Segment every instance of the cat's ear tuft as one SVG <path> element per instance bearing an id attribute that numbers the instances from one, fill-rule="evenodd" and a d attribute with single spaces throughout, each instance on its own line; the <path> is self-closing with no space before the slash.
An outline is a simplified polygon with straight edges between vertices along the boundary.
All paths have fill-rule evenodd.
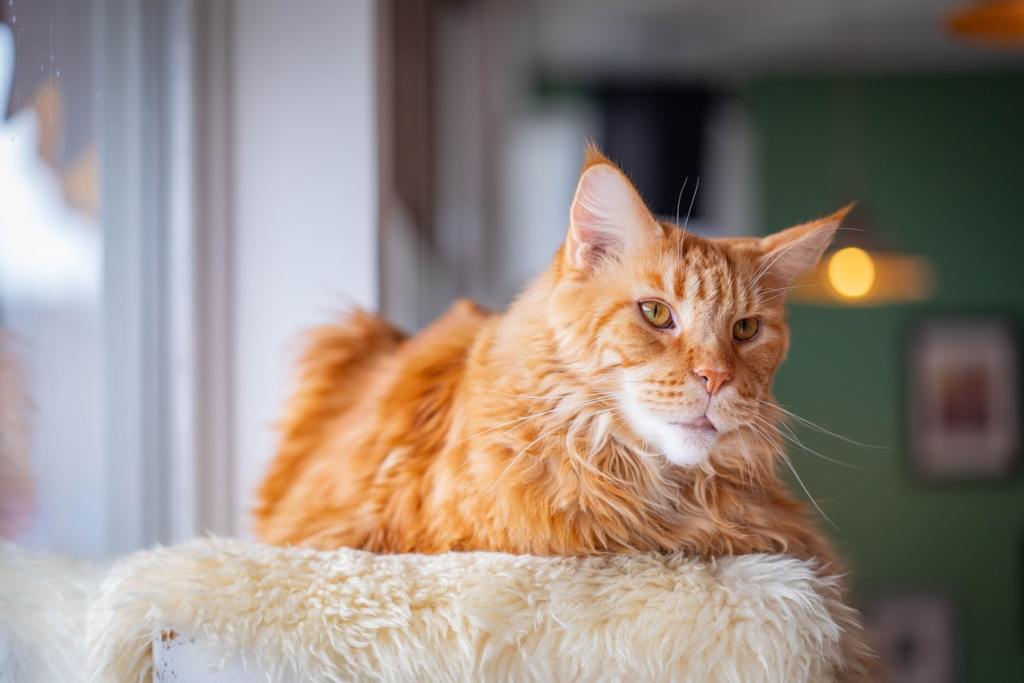
<path id="1" fill-rule="evenodd" d="M 833 240 L 837 229 L 853 207 L 853 202 L 832 214 L 823 218 L 783 230 L 760 239 L 760 246 L 763 252 L 762 261 L 764 271 L 778 285 L 789 285 L 800 276 L 816 267 L 822 256 Z"/>
<path id="2" fill-rule="evenodd" d="M 587 139 L 584 148 L 583 163 L 581 169 L 581 174 L 593 165 L 606 164 L 612 166 L 616 165 L 606 157 L 597 144 L 592 140 Z"/>
<path id="3" fill-rule="evenodd" d="M 604 255 L 619 253 L 650 239 L 658 233 L 658 225 L 635 188 L 622 171 L 611 162 L 591 143 L 587 147 L 583 169 L 570 210 L 570 226 L 565 245 L 565 254 L 570 263 L 577 268 L 585 268 Z"/>

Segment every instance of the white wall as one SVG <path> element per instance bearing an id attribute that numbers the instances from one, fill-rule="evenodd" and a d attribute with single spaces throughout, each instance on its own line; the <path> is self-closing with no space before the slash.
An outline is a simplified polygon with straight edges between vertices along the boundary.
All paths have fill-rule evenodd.
<path id="1" fill-rule="evenodd" d="M 501 256 L 496 268 L 502 302 L 510 301 L 529 282 L 548 267 L 568 228 L 569 209 L 579 176 L 585 139 L 594 136 L 598 128 L 597 114 L 586 103 L 563 103 L 526 109 L 510 122 L 505 131 L 501 175 L 499 236 L 496 249 Z"/>
<path id="2" fill-rule="evenodd" d="M 233 28 L 232 165 L 233 180 L 232 217 L 234 228 L 233 334 L 235 533 L 249 534 L 253 494 L 275 448 L 274 422 L 280 415 L 300 332 L 352 304 L 375 308 L 378 296 L 377 255 L 377 168 L 375 6 L 371 0 L 306 0 L 288 3 L 277 0 L 245 0 L 234 4 Z"/>

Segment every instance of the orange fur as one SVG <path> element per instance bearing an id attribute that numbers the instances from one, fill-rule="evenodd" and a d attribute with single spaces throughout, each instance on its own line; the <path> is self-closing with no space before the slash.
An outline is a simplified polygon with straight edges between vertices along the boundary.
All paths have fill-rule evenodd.
<path id="1" fill-rule="evenodd" d="M 571 216 L 569 235 L 549 267 L 501 316 L 462 301 L 421 333 L 407 340 L 374 316 L 359 312 L 316 332 L 302 363 L 299 387 L 286 410 L 280 452 L 259 494 L 255 531 L 264 542 L 331 548 L 348 546 L 380 552 L 500 551 L 546 555 L 681 551 L 703 557 L 780 551 L 818 560 L 824 573 L 840 570 L 829 545 L 775 471 L 782 447 L 770 394 L 772 378 L 788 347 L 783 290 L 796 274 L 814 265 L 846 211 L 766 238 L 705 239 L 652 218 L 627 180 L 595 147 L 588 151 Z M 645 421 L 706 414 L 718 430 L 707 455 L 684 439 L 676 458 L 696 458 L 689 467 L 673 463 L 644 430 Z M 680 324 L 672 330 L 653 329 L 638 312 L 638 300 L 656 299 L 670 305 Z M 839 614 L 847 631 L 851 673 L 869 659 L 857 623 Z M 750 315 L 759 318 L 759 336 L 741 344 L 731 338 L 733 321 Z M 707 365 L 730 379 L 712 397 L 693 370 Z"/>

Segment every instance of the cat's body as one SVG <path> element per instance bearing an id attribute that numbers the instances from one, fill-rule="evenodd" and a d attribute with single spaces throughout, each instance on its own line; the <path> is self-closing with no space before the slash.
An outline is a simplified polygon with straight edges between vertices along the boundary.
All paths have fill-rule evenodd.
<path id="1" fill-rule="evenodd" d="M 759 552 L 785 552 L 816 561 L 823 575 L 841 571 L 827 542 L 775 472 L 782 452 L 770 390 L 772 378 L 788 347 L 783 293 L 795 276 L 818 262 L 843 213 L 762 239 L 707 240 L 653 219 L 623 175 L 592 151 L 573 204 L 569 237 L 549 267 L 503 315 L 490 314 L 462 301 L 427 329 L 408 340 L 377 317 L 360 313 L 316 332 L 301 365 L 300 383 L 284 417 L 282 447 L 260 492 L 256 529 L 262 541 L 330 548 L 346 546 L 381 552 L 497 551 L 538 554 L 587 554 L 679 551 L 704 557 Z M 870 657 L 854 612 L 833 615 L 845 629 L 849 673 L 862 673 Z"/>
<path id="2" fill-rule="evenodd" d="M 753 437 L 745 444 L 740 437 L 719 445 L 714 469 L 679 467 L 651 455 L 634 455 L 630 444 L 614 437 L 616 417 L 601 398 L 591 398 L 550 359 L 551 338 L 529 321 L 492 315 L 463 300 L 420 334 L 407 340 L 376 317 L 356 312 L 338 325 L 319 329 L 302 363 L 303 383 L 283 424 L 285 441 L 262 490 L 256 531 L 265 542 L 332 548 L 346 546 L 381 552 L 442 552 L 452 550 L 484 550 L 537 554 L 591 554 L 607 552 L 683 551 L 703 556 L 784 551 L 831 561 L 827 544 L 772 469 L 772 455 Z M 524 345 L 536 345 L 541 363 L 525 367 L 520 361 Z M 334 411 L 323 413 L 325 397 L 311 394 L 330 390 Z"/>

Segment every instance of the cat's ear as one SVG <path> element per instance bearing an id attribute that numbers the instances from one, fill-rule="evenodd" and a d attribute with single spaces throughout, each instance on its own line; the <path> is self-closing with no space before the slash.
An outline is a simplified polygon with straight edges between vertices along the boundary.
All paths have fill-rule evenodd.
<path id="1" fill-rule="evenodd" d="M 853 207 L 852 203 L 829 216 L 780 231 L 762 238 L 759 243 L 763 254 L 761 258 L 763 271 L 776 283 L 782 285 L 789 285 L 801 275 L 815 268 L 826 250 L 833 240 L 837 229 Z"/>
<path id="2" fill-rule="evenodd" d="M 569 262 L 578 269 L 588 267 L 603 255 L 623 252 L 647 242 L 660 234 L 660 227 L 635 188 L 622 171 L 598 151 L 593 145 L 588 145 L 583 169 L 570 210 L 570 227 L 565 243 L 565 255 Z"/>

